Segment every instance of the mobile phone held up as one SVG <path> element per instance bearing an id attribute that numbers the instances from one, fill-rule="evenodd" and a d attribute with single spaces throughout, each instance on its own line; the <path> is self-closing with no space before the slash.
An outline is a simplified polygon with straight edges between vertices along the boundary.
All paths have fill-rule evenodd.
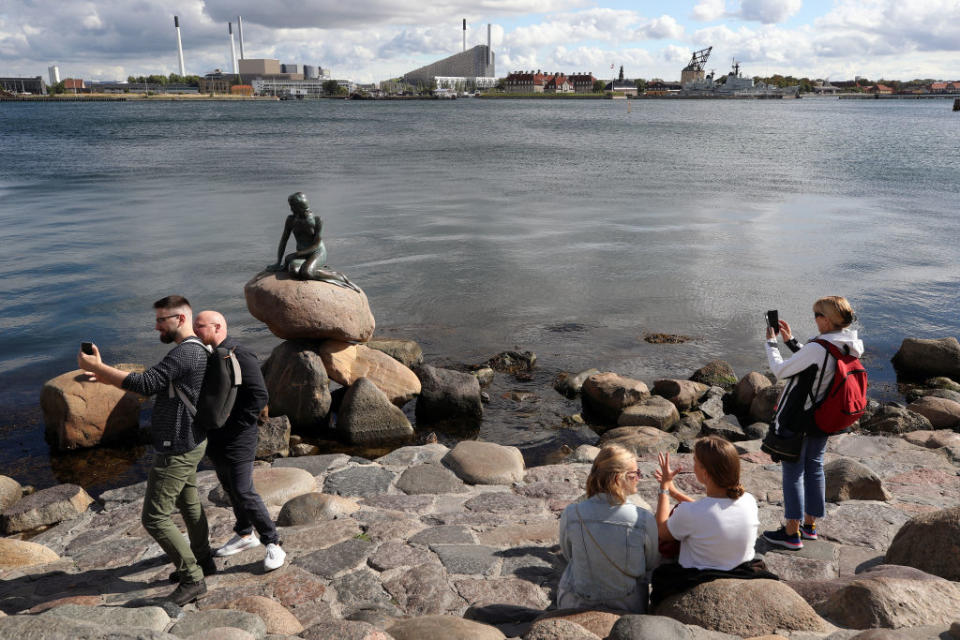
<path id="1" fill-rule="evenodd" d="M 775 334 L 779 334 L 780 331 L 778 310 L 768 310 L 765 315 L 768 326 L 773 329 Z"/>
<path id="2" fill-rule="evenodd" d="M 93 342 L 81 342 L 81 350 L 83 354 L 90 355 L 94 354 L 93 346 Z"/>

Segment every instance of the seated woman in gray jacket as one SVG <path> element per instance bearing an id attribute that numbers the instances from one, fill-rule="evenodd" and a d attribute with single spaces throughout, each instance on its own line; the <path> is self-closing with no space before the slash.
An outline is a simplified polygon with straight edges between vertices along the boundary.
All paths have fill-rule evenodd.
<path id="1" fill-rule="evenodd" d="M 649 574 L 659 561 L 657 525 L 652 512 L 627 502 L 628 496 L 636 492 L 639 474 L 635 455 L 619 445 L 611 445 L 603 448 L 597 456 L 587 480 L 586 493 L 588 499 L 566 506 L 560 520 L 559 538 L 561 550 L 568 562 L 560 581 L 557 594 L 557 607 L 562 608 L 580 608 L 597 607 L 643 614 L 647 610 Z"/>

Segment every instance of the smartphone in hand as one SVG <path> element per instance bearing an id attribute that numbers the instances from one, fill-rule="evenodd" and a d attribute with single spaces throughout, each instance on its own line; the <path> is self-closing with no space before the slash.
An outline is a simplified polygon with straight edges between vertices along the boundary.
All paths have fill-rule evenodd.
<path id="1" fill-rule="evenodd" d="M 766 313 L 766 317 L 767 325 L 774 330 L 775 335 L 780 333 L 779 318 L 778 310 L 768 310 Z"/>
<path id="2" fill-rule="evenodd" d="M 92 342 L 81 342 L 81 352 L 87 355 L 94 355 L 93 344 Z"/>

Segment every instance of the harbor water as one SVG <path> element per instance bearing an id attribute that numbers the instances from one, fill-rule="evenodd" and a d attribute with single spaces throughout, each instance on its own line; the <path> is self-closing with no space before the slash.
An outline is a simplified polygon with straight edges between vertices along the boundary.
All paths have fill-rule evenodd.
<path id="1" fill-rule="evenodd" d="M 498 380 L 479 437 L 513 445 L 550 429 L 579 407 L 549 389 L 555 372 L 596 367 L 649 381 L 661 377 L 685 377 L 711 359 L 725 359 L 741 374 L 764 369 L 763 312 L 776 308 L 802 339 L 816 331 L 810 306 L 819 295 L 845 294 L 857 309 L 874 398 L 898 397 L 890 360 L 903 338 L 958 335 L 960 157 L 954 144 L 960 120 L 947 101 L 842 101 L 834 99 L 759 101 L 590 101 L 461 99 L 453 101 L 3 103 L 0 116 L 0 472 L 36 486 L 75 481 L 95 491 L 143 479 L 143 448 L 52 456 L 44 440 L 38 398 L 44 381 L 74 368 L 80 341 L 95 341 L 108 361 L 152 364 L 166 352 L 153 329 L 151 302 L 172 292 L 186 295 L 197 308 L 217 308 L 227 316 L 231 333 L 265 357 L 279 341 L 246 311 L 242 285 L 275 257 L 290 192 L 304 191 L 323 222 L 329 264 L 359 284 L 369 297 L 380 336 L 415 339 L 429 362 L 454 365 L 480 362 L 514 346 L 537 353 L 539 371 L 531 383 Z M 643 336 L 660 332 L 690 336 L 684 344 L 649 344 Z M 514 390 L 536 394 L 518 402 Z"/>

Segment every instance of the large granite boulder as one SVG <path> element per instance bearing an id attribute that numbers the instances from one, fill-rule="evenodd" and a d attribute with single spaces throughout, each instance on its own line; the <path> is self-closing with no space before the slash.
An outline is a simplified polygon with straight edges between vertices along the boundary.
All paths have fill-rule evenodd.
<path id="1" fill-rule="evenodd" d="M 618 427 L 605 432 L 597 444 L 600 448 L 612 444 L 618 444 L 633 452 L 638 456 L 651 455 L 660 452 L 677 452 L 679 445 L 679 440 L 674 434 L 664 432 L 654 427 L 644 426 L 642 427 Z"/>
<path id="2" fill-rule="evenodd" d="M 442 458 L 441 462 L 450 469 L 463 481 L 470 484 L 503 484 L 508 485 L 523 480 L 525 466 L 522 455 L 516 447 L 510 447 L 488 442 L 465 440 L 460 442 Z"/>
<path id="3" fill-rule="evenodd" d="M 639 403 L 650 396 L 647 385 L 641 381 L 621 376 L 611 372 L 604 372 L 589 376 L 584 382 L 581 389 L 581 400 L 585 411 L 594 417 L 612 424 L 616 423 L 619 416 L 626 407 Z"/>
<path id="4" fill-rule="evenodd" d="M 826 499 L 831 502 L 838 502 L 846 500 L 873 500 L 886 501 L 891 499 L 891 495 L 884 489 L 880 478 L 873 470 L 861 463 L 851 458 L 843 458 L 833 459 L 824 465 L 825 479 L 826 486 L 825 491 Z"/>
<path id="5" fill-rule="evenodd" d="M 610 634 L 612 628 L 619 619 L 622 614 L 599 610 L 569 609 L 559 609 L 545 612 L 537 617 L 535 623 L 553 619 L 558 619 L 575 624 L 598 637 L 605 638 Z"/>
<path id="6" fill-rule="evenodd" d="M 752 371 L 738 381 L 733 391 L 735 404 L 742 410 L 749 410 L 757 394 L 764 389 L 771 386 L 772 382 L 764 375 L 756 371 Z"/>
<path id="7" fill-rule="evenodd" d="M 422 349 L 416 341 L 404 339 L 388 338 L 375 338 L 365 343 L 367 347 L 380 351 L 390 356 L 408 368 L 413 369 L 423 363 L 423 354 Z"/>
<path id="8" fill-rule="evenodd" d="M 32 542 L 19 540 L 11 538 L 0 538 L 0 571 L 8 569 L 45 564 L 59 560 L 59 556 L 54 551 L 43 545 Z"/>
<path id="9" fill-rule="evenodd" d="M 381 351 L 370 348 L 364 345 L 357 345 L 335 340 L 327 340 L 318 345 L 317 350 L 331 379 L 346 387 L 353 385 L 359 378 L 366 378 L 380 389 L 396 406 L 402 406 L 421 392 L 421 383 L 415 373 L 392 357 Z"/>
<path id="10" fill-rule="evenodd" d="M 945 376 L 955 379 L 960 379 L 960 343 L 954 336 L 938 339 L 929 339 L 907 338 L 903 340 L 900 348 L 891 360 L 898 372 L 917 379 L 924 379 L 936 376 Z"/>
<path id="11" fill-rule="evenodd" d="M 303 339 L 327 339 L 362 342 L 369 340 L 374 333 L 375 323 L 365 293 L 321 281 L 305 281 L 294 278 L 286 272 L 275 273 L 261 272 L 245 285 L 244 292 L 248 308 L 252 316 L 265 323 L 274 334 L 284 340 Z"/>
<path id="12" fill-rule="evenodd" d="M 629 406 L 623 410 L 617 420 L 618 426 L 651 426 L 663 430 L 669 430 L 679 422 L 680 416 L 677 407 L 672 401 L 660 396 L 652 396 L 643 402 Z M 694 384 L 689 381 L 683 381 Z"/>
<path id="13" fill-rule="evenodd" d="M 589 376 L 599 373 L 598 369 L 592 368 L 575 374 L 564 371 L 557 375 L 553 383 L 553 387 L 556 391 L 569 398 L 573 398 L 580 394 L 584 382 Z"/>
<path id="14" fill-rule="evenodd" d="M 613 626 L 606 640 L 739 640 L 740 636 L 709 630 L 699 626 L 686 624 L 665 616 L 657 615 L 623 615 Z"/>
<path id="15" fill-rule="evenodd" d="M 317 491 L 317 482 L 313 475 L 302 469 L 291 467 L 254 467 L 253 476 L 254 488 L 267 506 L 273 505 L 281 506 L 291 499 L 304 494 Z M 220 506 L 230 506 L 230 501 L 222 486 L 218 485 L 209 494 L 210 500 Z"/>
<path id="16" fill-rule="evenodd" d="M 920 514 L 905 523 L 896 534 L 887 551 L 885 561 L 889 564 L 906 565 L 949 580 L 960 581 L 960 505 L 949 508 Z"/>
<path id="17" fill-rule="evenodd" d="M 327 372 L 318 350 L 319 343 L 311 341 L 285 341 L 273 349 L 271 355 L 263 366 L 263 373 L 269 396 L 270 415 L 275 416 L 286 416 L 295 430 L 314 430 L 325 423 L 332 403 Z"/>
<path id="18" fill-rule="evenodd" d="M 1 512 L 21 499 L 23 493 L 23 489 L 18 481 L 8 476 L 0 475 L 0 512 Z"/>
<path id="19" fill-rule="evenodd" d="M 396 482 L 396 487 L 408 495 L 459 493 L 463 493 L 468 490 L 461 479 L 455 474 L 441 464 L 432 462 L 408 467 Z"/>
<path id="20" fill-rule="evenodd" d="M 800 631 L 825 632 L 829 628 L 826 623 L 801 596 L 784 583 L 765 579 L 741 580 L 721 579 L 699 585 L 685 592 L 668 598 L 657 607 L 656 614 L 668 616 L 685 623 L 746 638 L 774 633 L 777 629 Z"/>
<path id="21" fill-rule="evenodd" d="M 139 425 L 139 413 L 144 397 L 112 386 L 89 381 L 80 369 L 63 374 L 47 381 L 42 388 L 40 402 L 45 425 L 45 438 L 52 447 L 59 450 L 93 447 L 99 444 L 135 443 Z M 128 371 L 138 367 L 127 366 Z"/>
<path id="22" fill-rule="evenodd" d="M 945 398 L 930 395 L 919 398 L 906 408 L 927 418 L 934 429 L 942 429 L 946 428 L 957 429 L 960 425 L 960 403 Z"/>
<path id="23" fill-rule="evenodd" d="M 289 444 L 292 426 L 288 416 L 275 417 L 263 419 L 258 422 L 258 438 L 255 458 L 259 460 L 271 460 L 277 457 L 287 457 L 289 453 Z"/>
<path id="24" fill-rule="evenodd" d="M 892 405 L 884 405 L 867 418 L 860 421 L 860 428 L 864 431 L 871 433 L 888 434 L 902 434 L 917 431 L 927 431 L 932 430 L 931 423 L 925 416 L 905 408 Z"/>
<path id="25" fill-rule="evenodd" d="M 737 377 L 731 365 L 725 361 L 719 360 L 711 362 L 697 370 L 691 375 L 690 380 L 704 384 L 708 386 L 719 386 L 727 390 L 731 389 L 737 382 Z"/>
<path id="26" fill-rule="evenodd" d="M 960 434 L 950 430 L 927 430 L 923 431 L 916 431 L 903 436 L 905 440 L 917 445 L 933 449 L 951 446 L 960 447 Z"/>
<path id="27" fill-rule="evenodd" d="M 749 416 L 755 421 L 770 423 L 773 421 L 774 414 L 777 401 L 784 388 L 786 383 L 781 380 L 770 386 L 759 389 L 755 395 L 750 405 Z"/>
<path id="28" fill-rule="evenodd" d="M 661 379 L 654 382 L 652 393 L 656 396 L 661 396 L 674 404 L 678 411 L 687 411 L 695 407 L 700 397 L 710 388 L 705 384 L 689 380 L 667 379 Z"/>
<path id="29" fill-rule="evenodd" d="M 927 579 L 908 579 L 889 576 L 872 576 L 868 573 L 834 592 L 818 609 L 820 613 L 835 623 L 844 627 L 858 629 L 911 627 L 935 624 L 948 625 L 957 619 L 960 608 L 960 584 L 932 576 Z"/>
<path id="30" fill-rule="evenodd" d="M 264 622 L 258 615 L 244 611 L 227 609 L 210 609 L 202 611 L 194 611 L 186 612 L 167 632 L 181 638 L 188 638 L 204 631 L 221 627 L 231 627 L 240 629 L 249 633 L 257 640 L 263 640 L 266 635 L 266 627 Z"/>
<path id="31" fill-rule="evenodd" d="M 449 640 L 505 640 L 504 634 L 495 627 L 458 617 L 438 615 L 428 615 L 397 621 L 387 629 L 387 633 L 395 640 L 422 640 L 430 638 Z"/>
<path id="32" fill-rule="evenodd" d="M 469 425 L 476 424 L 482 419 L 483 411 L 480 393 L 480 386 L 476 377 L 466 373 L 424 365 L 416 369 L 422 386 L 416 405 L 415 414 L 418 425 L 423 424 L 460 422 Z"/>
<path id="33" fill-rule="evenodd" d="M 346 390 L 337 418 L 336 431 L 347 443 L 361 445 L 374 446 L 407 442 L 413 439 L 414 431 L 403 411 L 391 402 L 387 395 L 368 378 L 359 378 Z"/>
<path id="34" fill-rule="evenodd" d="M 359 510 L 359 506 L 355 500 L 320 492 L 311 492 L 294 497 L 285 503 L 282 507 L 276 521 L 279 526 L 296 526 L 334 519 L 340 517 L 346 516 Z"/>
<path id="35" fill-rule="evenodd" d="M 72 484 L 62 484 L 38 491 L 23 498 L 3 511 L 0 517 L 0 526 L 5 534 L 29 531 L 75 518 L 84 512 L 94 500 L 82 487 Z"/>

